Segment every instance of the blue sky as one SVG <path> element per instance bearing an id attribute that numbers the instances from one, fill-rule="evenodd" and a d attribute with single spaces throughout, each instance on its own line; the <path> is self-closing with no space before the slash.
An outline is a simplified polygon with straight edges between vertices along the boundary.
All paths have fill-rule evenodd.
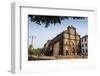
<path id="1" fill-rule="evenodd" d="M 52 23 L 49 27 L 48 25 L 48 28 L 45 28 L 45 25 L 41 24 L 43 25 L 39 25 L 34 22 L 31 22 L 29 18 L 28 19 L 28 25 L 29 29 L 28 27 L 29 32 L 28 35 L 29 41 L 28 41 L 30 45 L 32 40 L 31 36 L 34 36 L 33 40 L 32 44 L 33 42 L 33 47 L 36 48 L 42 48 L 47 41 L 48 40 L 52 39 L 58 34 L 62 32 L 67 29 L 67 27 L 70 25 L 74 25 L 72 26 L 76 27 L 76 31 L 81 35 L 81 37 L 88 34 L 88 18 L 86 17 L 83 19 L 74 19 L 70 18 L 68 19 L 62 20 L 61 24 L 52 25 Z"/>

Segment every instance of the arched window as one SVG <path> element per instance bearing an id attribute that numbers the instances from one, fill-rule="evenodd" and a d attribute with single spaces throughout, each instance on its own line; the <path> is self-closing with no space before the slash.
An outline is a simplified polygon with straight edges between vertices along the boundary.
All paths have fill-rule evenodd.
<path id="1" fill-rule="evenodd" d="M 68 42 L 66 40 L 66 45 L 68 45 Z"/>

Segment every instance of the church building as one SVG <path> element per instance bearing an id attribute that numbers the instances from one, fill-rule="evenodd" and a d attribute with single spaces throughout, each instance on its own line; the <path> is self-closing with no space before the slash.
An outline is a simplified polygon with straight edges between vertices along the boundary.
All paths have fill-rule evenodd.
<path id="1" fill-rule="evenodd" d="M 51 40 L 48 40 L 47 43 L 44 44 L 44 49 L 43 47 L 44 53 L 47 57 L 48 56 L 56 56 L 60 55 L 63 56 L 72 55 L 76 55 L 80 54 L 81 50 L 80 36 L 77 31 L 75 27 L 71 25 L 72 26 L 68 26 L 67 29 L 59 34 Z"/>

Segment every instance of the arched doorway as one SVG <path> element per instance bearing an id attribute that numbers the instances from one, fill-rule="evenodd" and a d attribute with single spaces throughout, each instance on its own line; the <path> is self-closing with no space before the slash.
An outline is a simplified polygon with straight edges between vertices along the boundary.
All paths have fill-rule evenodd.
<path id="1" fill-rule="evenodd" d="M 75 48 L 73 46 L 72 51 L 72 53 L 75 54 Z"/>

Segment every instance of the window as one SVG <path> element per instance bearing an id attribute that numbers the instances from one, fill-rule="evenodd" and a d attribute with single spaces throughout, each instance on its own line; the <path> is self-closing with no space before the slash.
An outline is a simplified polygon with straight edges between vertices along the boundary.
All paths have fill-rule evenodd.
<path id="1" fill-rule="evenodd" d="M 87 39 L 84 40 L 87 41 Z"/>
<path id="2" fill-rule="evenodd" d="M 74 46 L 74 42 L 72 45 Z"/>
<path id="3" fill-rule="evenodd" d="M 82 49 L 83 54 L 84 53 L 84 49 Z"/>
<path id="4" fill-rule="evenodd" d="M 86 54 L 88 52 L 87 48 L 86 50 Z"/>
<path id="5" fill-rule="evenodd" d="M 68 45 L 67 41 L 66 44 L 67 45 Z"/>
<path id="6" fill-rule="evenodd" d="M 84 47 L 83 43 L 81 46 Z"/>
<path id="7" fill-rule="evenodd" d="M 87 44 L 85 44 L 85 47 L 87 47 Z"/>

